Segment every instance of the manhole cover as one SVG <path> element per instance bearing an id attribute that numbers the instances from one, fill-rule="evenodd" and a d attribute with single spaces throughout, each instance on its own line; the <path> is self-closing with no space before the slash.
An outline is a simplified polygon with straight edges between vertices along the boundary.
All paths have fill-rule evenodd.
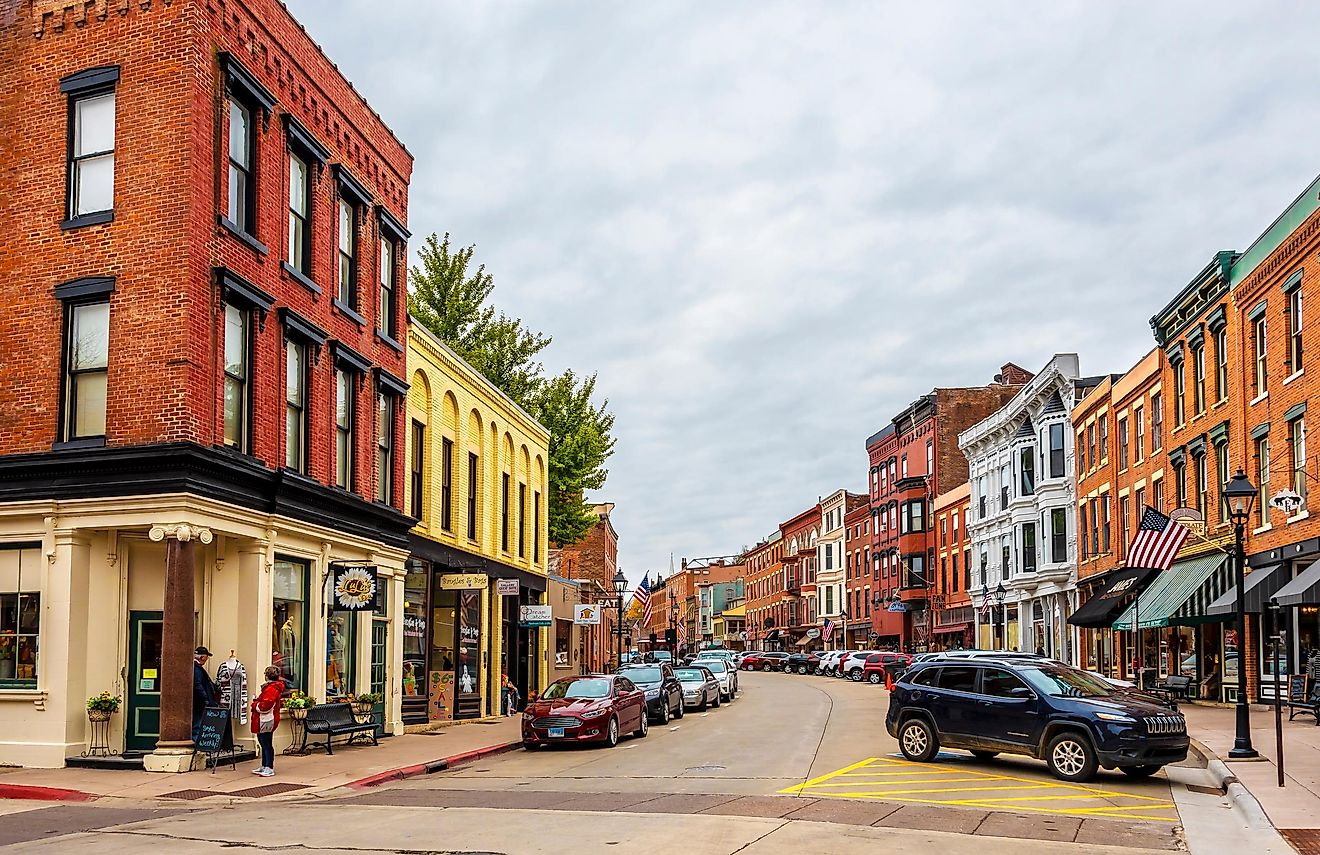
<path id="1" fill-rule="evenodd" d="M 170 793 L 162 794 L 159 798 L 166 798 L 188 800 L 195 800 L 211 796 L 226 795 L 231 795 L 224 793 L 218 793 L 213 791 L 196 789 L 186 789 Z"/>
<path id="2" fill-rule="evenodd" d="M 270 784 L 257 786 L 226 794 L 230 795 L 254 798 L 281 794 L 307 788 L 310 785 L 287 783 L 274 783 Z"/>
<path id="3" fill-rule="evenodd" d="M 725 771 L 727 767 L 720 765 L 700 765 L 685 769 L 685 773 L 699 774 Z"/>

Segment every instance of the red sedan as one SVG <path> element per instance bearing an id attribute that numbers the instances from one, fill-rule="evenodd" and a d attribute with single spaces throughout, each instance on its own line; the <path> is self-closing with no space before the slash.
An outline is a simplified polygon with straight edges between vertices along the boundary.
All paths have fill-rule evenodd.
<path id="1" fill-rule="evenodd" d="M 529 750 L 545 744 L 563 743 L 602 742 L 612 747 L 618 743 L 621 733 L 629 732 L 638 737 L 645 737 L 649 729 L 645 693 L 623 675 L 591 675 L 561 678 L 550 685 L 538 700 L 528 704 L 522 718 L 522 746 Z"/>

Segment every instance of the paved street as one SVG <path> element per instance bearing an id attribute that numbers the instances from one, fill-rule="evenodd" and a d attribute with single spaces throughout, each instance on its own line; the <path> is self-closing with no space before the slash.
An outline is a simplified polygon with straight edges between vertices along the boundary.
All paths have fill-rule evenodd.
<path id="1" fill-rule="evenodd" d="M 439 851 L 537 853 L 651 850 L 679 839 L 691 855 L 798 851 L 808 844 L 836 852 L 867 851 L 880 843 L 895 852 L 1171 852 L 1181 847 L 1179 809 L 1197 798 L 1201 826 L 1232 819 L 1215 794 L 1196 794 L 1180 781 L 1197 781 L 1194 764 L 1171 772 L 1180 782 L 1171 787 L 1166 776 L 1136 782 L 1116 773 L 1103 773 L 1091 786 L 1066 785 L 1049 776 L 1040 763 L 1009 758 L 983 763 L 953 751 L 931 765 L 910 764 L 882 728 L 887 695 L 882 688 L 823 678 L 743 673 L 743 693 L 737 701 L 653 730 L 646 739 L 628 739 L 613 750 L 578 748 L 512 752 L 459 769 L 358 791 L 337 790 L 312 798 L 193 810 L 79 836 L 35 837 L 13 851 L 111 853 L 138 852 L 151 841 L 167 838 L 174 853 L 242 852 L 298 843 L 312 852 Z M 84 806 L 73 827 L 94 828 L 96 806 Z M 39 822 L 44 810 L 9 816 L 10 825 Z M 106 813 L 107 823 L 147 818 Z"/>

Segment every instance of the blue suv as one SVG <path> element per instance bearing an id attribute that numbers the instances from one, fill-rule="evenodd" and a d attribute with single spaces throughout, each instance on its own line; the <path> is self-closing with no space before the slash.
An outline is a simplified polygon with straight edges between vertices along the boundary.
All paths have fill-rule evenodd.
<path id="1" fill-rule="evenodd" d="M 885 726 L 909 761 L 930 762 L 942 747 L 965 749 L 985 761 L 1001 753 L 1021 754 L 1044 760 L 1056 777 L 1075 783 L 1093 779 L 1098 767 L 1120 770 L 1131 777 L 1149 777 L 1165 765 L 1184 761 L 1190 744 L 1183 715 L 1162 706 L 1121 693 L 1093 675 L 1054 663 L 982 659 L 974 660 L 938 660 L 915 664 L 894 687 Z"/>

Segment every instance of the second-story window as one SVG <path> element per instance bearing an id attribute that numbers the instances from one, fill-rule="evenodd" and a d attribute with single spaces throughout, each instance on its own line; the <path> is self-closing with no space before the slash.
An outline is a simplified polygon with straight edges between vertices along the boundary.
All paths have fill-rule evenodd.
<path id="1" fill-rule="evenodd" d="M 289 339 L 285 343 L 286 371 L 286 408 L 285 467 L 300 472 L 306 472 L 307 402 L 307 348 L 302 342 Z"/>
<path id="2" fill-rule="evenodd" d="M 356 290 L 355 286 L 356 266 L 356 243 L 357 221 L 356 207 L 351 200 L 341 197 L 338 201 L 337 279 L 336 288 L 337 300 L 352 309 L 356 306 Z"/>
<path id="3" fill-rule="evenodd" d="M 1205 349 L 1203 345 L 1196 347 L 1193 351 L 1194 395 L 1194 412 L 1199 415 L 1205 413 L 1205 406 L 1206 396 L 1205 392 L 1206 380 Z"/>
<path id="4" fill-rule="evenodd" d="M 106 425 L 110 304 L 107 297 L 97 301 L 68 305 L 66 312 L 66 324 L 63 440 L 67 441 L 88 440 L 105 437 Z"/>
<path id="5" fill-rule="evenodd" d="M 1207 459 L 1205 454 L 1199 454 L 1194 457 L 1194 466 L 1197 509 L 1200 513 L 1203 520 L 1207 519 L 1208 507 L 1208 482 Z"/>
<path id="6" fill-rule="evenodd" d="M 384 335 L 394 338 L 396 334 L 396 323 L 397 307 L 396 300 L 395 245 L 390 239 L 382 237 L 379 247 L 380 259 L 380 279 L 379 314 L 377 328 Z"/>
<path id="7" fill-rule="evenodd" d="M 248 451 L 249 420 L 249 390 L 251 351 L 251 311 L 229 303 L 225 305 L 224 328 L 224 444 L 242 451 Z"/>
<path id="8" fill-rule="evenodd" d="M 1108 462 L 1109 456 L 1109 449 L 1108 442 L 1109 438 L 1108 423 L 1108 414 L 1103 414 L 1099 417 L 1098 426 L 1098 440 L 1100 460 L 1101 464 Z"/>
<path id="9" fill-rule="evenodd" d="M 1258 527 L 1268 526 L 1270 522 L 1269 508 L 1270 490 L 1270 449 L 1268 433 L 1256 439 L 1256 454 L 1258 493 L 1257 501 Z"/>
<path id="10" fill-rule="evenodd" d="M 1220 401 L 1225 400 L 1229 394 L 1228 379 L 1228 350 L 1226 334 L 1226 329 L 1221 329 L 1214 333 L 1216 367 L 1215 400 Z"/>
<path id="11" fill-rule="evenodd" d="M 107 221 L 113 209 L 115 153 L 115 83 L 119 75 L 117 68 L 95 69 L 66 78 L 61 88 L 70 95 L 70 124 L 67 180 L 68 209 L 66 215 L 70 224 Z"/>
<path id="12" fill-rule="evenodd" d="M 1181 361 L 1172 363 L 1174 386 L 1175 428 L 1184 425 L 1186 421 L 1185 399 L 1186 373 L 1186 365 Z"/>
<path id="13" fill-rule="evenodd" d="M 411 424 L 411 444 L 412 450 L 410 470 L 410 513 L 413 518 L 419 520 L 424 518 L 426 506 L 426 489 L 425 464 L 428 454 L 426 424 L 415 420 Z M 450 440 L 446 439 L 442 441 L 448 444 Z M 442 472 L 442 479 L 447 480 Z"/>
<path id="14" fill-rule="evenodd" d="M 1033 447 L 1027 446 L 1020 449 L 1019 456 L 1020 494 L 1024 496 L 1034 495 L 1035 489 L 1035 474 L 1034 470 L 1035 462 L 1035 453 Z M 957 518 L 955 515 L 955 533 Z"/>
<path id="15" fill-rule="evenodd" d="M 345 490 L 353 490 L 355 486 L 354 471 L 354 432 L 356 388 L 356 375 L 346 367 L 336 366 L 335 374 L 335 484 Z"/>
<path id="16" fill-rule="evenodd" d="M 1056 508 L 1050 510 L 1051 542 L 1051 563 L 1061 563 L 1067 561 L 1067 539 L 1066 510 L 1062 508 Z"/>
<path id="17" fill-rule="evenodd" d="M 1308 480 L 1306 466 L 1305 421 L 1304 416 L 1300 416 L 1288 422 L 1289 435 L 1288 439 L 1292 474 L 1291 481 L 1291 489 L 1301 497 L 1301 507 L 1306 508 Z"/>
<path id="18" fill-rule="evenodd" d="M 1111 541 L 1111 498 L 1110 494 L 1106 493 L 1101 495 L 1101 511 L 1102 515 L 1101 522 L 1101 552 L 1106 555 L 1110 553 Z"/>
<path id="19" fill-rule="evenodd" d="M 289 179 L 287 263 L 297 271 L 310 278 L 311 274 L 311 186 L 308 163 L 294 151 L 289 152 Z"/>
<path id="20" fill-rule="evenodd" d="M 466 505 L 467 517 L 467 536 L 470 541 L 477 541 L 478 535 L 478 515 L 479 475 L 479 456 L 475 453 L 469 452 L 468 457 L 467 486 L 467 501 Z"/>
<path id="21" fill-rule="evenodd" d="M 1118 464 L 1120 471 L 1126 470 L 1129 465 L 1129 422 L 1127 418 L 1118 419 L 1117 425 L 1118 435 Z"/>
<path id="22" fill-rule="evenodd" d="M 533 563 L 540 563 L 541 494 L 538 490 L 533 492 L 533 509 L 532 532 L 533 554 Z"/>
<path id="23" fill-rule="evenodd" d="M 1064 425 L 1060 422 L 1049 425 L 1049 474 L 1051 478 L 1057 478 L 1064 477 L 1065 473 Z"/>
<path id="24" fill-rule="evenodd" d="M 1132 420 L 1134 428 L 1134 460 L 1138 462 L 1142 461 L 1146 455 L 1145 440 L 1145 427 L 1144 408 L 1140 407 L 1134 407 L 1132 413 Z"/>
<path id="25" fill-rule="evenodd" d="M 1254 322 L 1253 333 L 1253 340 L 1255 357 L 1254 364 L 1254 389 L 1256 398 L 1262 396 L 1268 391 L 1267 356 L 1267 328 L 1266 319 L 1263 315 Z"/>
<path id="26" fill-rule="evenodd" d="M 1289 316 L 1289 367 L 1292 374 L 1300 373 L 1304 369 L 1302 338 L 1303 315 L 1302 309 L 1303 292 L 1299 284 L 1288 296 Z"/>
<path id="27" fill-rule="evenodd" d="M 445 531 L 452 532 L 453 528 L 452 518 L 453 490 L 454 442 L 446 436 L 442 439 L 441 470 L 441 528 Z"/>
<path id="28" fill-rule="evenodd" d="M 391 394 L 382 391 L 377 393 L 376 479 L 377 487 L 376 493 L 378 501 L 384 504 L 392 504 L 394 496 L 393 456 L 394 444 L 394 424 L 395 400 Z"/>
<path id="29" fill-rule="evenodd" d="M 519 483 L 518 488 L 518 558 L 526 558 L 526 500 L 527 486 L 523 483 Z"/>
<path id="30" fill-rule="evenodd" d="M 1162 446 L 1163 414 L 1162 393 L 1156 393 L 1151 398 L 1151 428 L 1150 447 L 1151 453 L 1161 450 Z"/>
<path id="31" fill-rule="evenodd" d="M 1023 523 L 1022 528 L 1022 563 L 1024 572 L 1034 572 L 1037 568 L 1036 533 L 1035 523 Z"/>
<path id="32" fill-rule="evenodd" d="M 510 477 L 508 473 L 502 473 L 501 484 L 501 504 L 500 515 L 501 537 L 501 551 L 508 553 L 510 546 L 510 499 Z"/>
<path id="33" fill-rule="evenodd" d="M 1220 523 L 1227 523 L 1229 519 L 1229 510 L 1228 505 L 1221 492 L 1231 478 L 1228 461 L 1228 442 L 1226 440 L 1215 444 L 1217 482 L 1221 488 L 1220 500 L 1216 503 L 1219 509 L 1218 516 Z"/>

